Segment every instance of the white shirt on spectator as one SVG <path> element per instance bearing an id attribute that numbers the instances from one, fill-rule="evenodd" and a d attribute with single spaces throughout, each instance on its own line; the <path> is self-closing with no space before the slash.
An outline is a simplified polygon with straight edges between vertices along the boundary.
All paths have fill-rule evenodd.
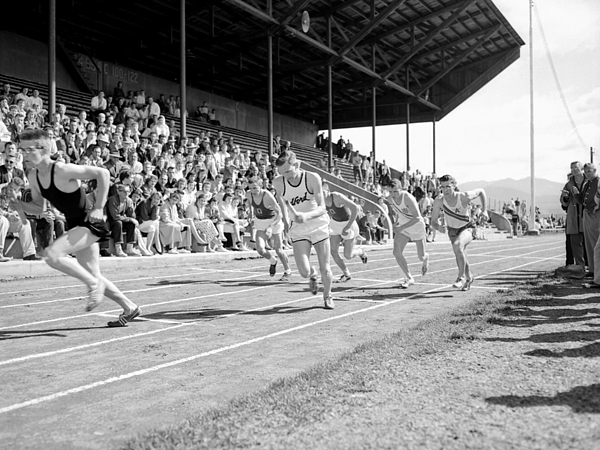
<path id="1" fill-rule="evenodd" d="M 106 110 L 107 106 L 107 102 L 105 98 L 100 99 L 98 96 L 96 96 L 92 98 L 91 103 L 92 110 Z"/>
<path id="2" fill-rule="evenodd" d="M 159 116 L 161 113 L 160 106 L 155 102 L 154 102 L 150 105 L 149 106 L 149 117 L 154 116 Z"/>
<path id="3" fill-rule="evenodd" d="M 161 125 L 157 124 L 152 127 L 152 131 L 156 132 L 158 136 L 163 135 L 168 138 L 170 135 L 170 130 L 168 125 L 165 124 Z"/>
<path id="4" fill-rule="evenodd" d="M 33 105 L 37 104 L 38 105 L 38 109 L 40 112 L 43 108 L 43 102 L 42 98 L 38 97 L 30 96 L 26 102 L 29 108 L 33 108 Z"/>

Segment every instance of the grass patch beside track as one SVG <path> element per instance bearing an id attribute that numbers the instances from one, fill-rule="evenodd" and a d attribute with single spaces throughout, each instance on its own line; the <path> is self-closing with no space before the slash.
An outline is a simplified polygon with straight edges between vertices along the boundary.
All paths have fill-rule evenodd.
<path id="1" fill-rule="evenodd" d="M 240 398 L 169 429 L 152 431 L 131 440 L 123 447 L 129 449 L 229 449 L 236 448 L 277 449 L 396 449 L 400 448 L 415 449 L 597 449 L 600 433 L 600 298 L 572 283 L 543 277 L 509 293 L 492 292 L 451 313 L 441 315 L 418 326 L 360 346 L 336 359 L 293 377 L 280 380 L 263 390 Z"/>

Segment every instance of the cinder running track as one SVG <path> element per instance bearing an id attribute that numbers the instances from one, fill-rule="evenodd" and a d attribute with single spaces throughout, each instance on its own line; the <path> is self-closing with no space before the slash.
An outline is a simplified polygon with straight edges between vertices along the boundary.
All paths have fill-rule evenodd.
<path id="1" fill-rule="evenodd" d="M 368 247 L 369 263 L 364 265 L 357 259 L 349 264 L 354 278 L 348 283 L 334 285 L 335 311 L 322 310 L 322 295 L 311 296 L 307 283 L 295 273 L 292 283 L 282 284 L 269 277 L 266 259 L 217 260 L 209 255 L 193 255 L 185 260 L 164 258 L 165 267 L 140 268 L 142 259 L 132 259 L 117 269 L 103 271 L 143 308 L 143 316 L 126 328 L 108 329 L 104 324 L 119 314 L 115 304 L 107 300 L 93 313 L 84 313 L 84 288 L 71 278 L 58 276 L 16 280 L 0 283 L 0 449 L 59 449 L 76 448 L 107 449 L 151 427 L 170 425 L 242 394 L 262 388 L 280 377 L 293 375 L 366 341 L 409 327 L 478 296 L 510 288 L 523 281 L 564 264 L 564 238 L 563 234 L 510 240 L 474 241 L 468 249 L 476 280 L 470 292 L 455 291 L 449 286 L 456 278 L 455 260 L 448 242 L 437 242 L 428 246 L 431 257 L 430 272 L 422 278 L 414 245 L 407 247 L 408 260 L 418 283 L 405 291 L 396 286 L 400 273 L 389 247 Z M 335 278 L 342 273 L 334 266 Z"/>

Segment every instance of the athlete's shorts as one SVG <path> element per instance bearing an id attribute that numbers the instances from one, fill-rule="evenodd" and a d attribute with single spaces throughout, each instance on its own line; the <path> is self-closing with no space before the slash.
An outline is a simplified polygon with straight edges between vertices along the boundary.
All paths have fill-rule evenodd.
<path id="1" fill-rule="evenodd" d="M 284 227 L 281 219 L 277 220 L 277 222 L 273 222 L 273 219 L 260 219 L 254 218 L 254 225 L 257 231 L 265 231 L 269 228 L 271 228 L 271 234 L 279 234 L 283 231 Z"/>
<path id="2" fill-rule="evenodd" d="M 298 223 L 292 221 L 289 232 L 289 236 L 292 242 L 293 243 L 305 240 L 311 242 L 313 245 L 323 241 L 329 238 L 329 226 L 330 218 L 326 213 L 318 217 L 310 219 L 306 222 Z"/>
<path id="3" fill-rule="evenodd" d="M 104 242 L 108 241 L 111 235 L 109 226 L 106 221 L 96 222 L 92 223 L 86 220 L 87 212 L 80 215 L 73 217 L 66 217 L 66 226 L 67 230 L 77 227 L 83 227 L 88 229 L 95 236 L 99 238 L 98 242 Z"/>
<path id="4" fill-rule="evenodd" d="M 331 236 L 339 235 L 345 240 L 351 240 L 355 238 L 359 235 L 359 229 L 358 225 L 356 221 L 354 221 L 350 228 L 345 235 L 342 235 L 342 231 L 346 226 L 348 222 L 347 221 L 341 222 L 333 220 L 330 220 L 329 227 Z"/>
<path id="5" fill-rule="evenodd" d="M 469 232 L 475 240 L 476 236 L 476 231 L 475 224 L 471 222 L 460 228 L 454 228 L 448 227 L 447 229 L 449 238 L 452 245 L 456 241 L 460 234 L 464 232 Z"/>
<path id="6" fill-rule="evenodd" d="M 408 228 L 402 230 L 398 233 L 407 237 L 412 241 L 416 241 L 426 239 L 426 229 L 424 221 L 420 219 L 420 221 Z"/>

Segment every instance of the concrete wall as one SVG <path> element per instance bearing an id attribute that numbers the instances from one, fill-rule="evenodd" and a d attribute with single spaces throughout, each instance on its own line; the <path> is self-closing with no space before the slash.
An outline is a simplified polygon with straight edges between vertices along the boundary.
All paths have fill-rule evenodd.
<path id="1" fill-rule="evenodd" d="M 122 81 L 125 92 L 142 90 L 157 99 L 162 92 L 166 97 L 179 94 L 179 85 L 176 81 L 163 79 L 131 69 L 123 65 L 112 62 L 96 60 L 92 61 L 86 55 L 77 54 L 81 70 L 88 73 L 92 82 L 96 85 L 97 75 L 96 65 L 102 70 L 101 86 L 107 95 L 111 94 L 118 82 Z M 47 84 L 47 44 L 7 32 L 0 32 L 0 72 L 9 75 Z M 191 114 L 205 101 L 216 110 L 217 119 L 225 126 L 263 135 L 267 135 L 267 111 L 253 106 L 197 89 L 188 87 L 187 92 L 187 110 Z M 274 113 L 274 134 L 279 135 L 285 140 L 289 140 L 307 145 L 314 145 L 318 129 L 316 125 Z M 57 62 L 57 86 L 66 89 L 77 90 L 76 85 L 68 73 L 62 61 Z"/>

